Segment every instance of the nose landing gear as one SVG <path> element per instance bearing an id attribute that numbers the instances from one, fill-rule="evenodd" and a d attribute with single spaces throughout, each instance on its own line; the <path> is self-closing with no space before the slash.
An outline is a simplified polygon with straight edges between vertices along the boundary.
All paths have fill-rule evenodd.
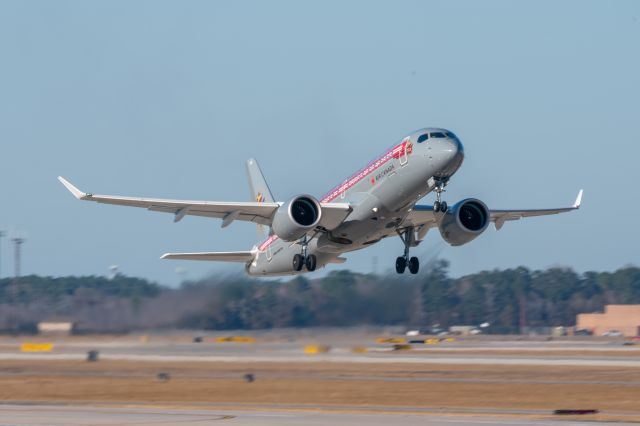
<path id="1" fill-rule="evenodd" d="M 409 227 L 403 232 L 397 231 L 404 244 L 404 255 L 397 258 L 395 266 L 398 274 L 404 273 L 406 268 L 408 267 L 410 274 L 417 274 L 419 270 L 419 261 L 417 257 L 409 257 L 409 248 L 416 245 L 414 227 Z"/>
<path id="2" fill-rule="evenodd" d="M 436 179 L 436 185 L 434 189 L 436 193 L 436 200 L 433 205 L 433 211 L 437 213 L 438 212 L 446 213 L 448 209 L 448 205 L 447 205 L 446 201 L 441 201 L 441 196 L 444 191 L 445 193 L 445 188 L 448 182 L 448 179 Z"/>

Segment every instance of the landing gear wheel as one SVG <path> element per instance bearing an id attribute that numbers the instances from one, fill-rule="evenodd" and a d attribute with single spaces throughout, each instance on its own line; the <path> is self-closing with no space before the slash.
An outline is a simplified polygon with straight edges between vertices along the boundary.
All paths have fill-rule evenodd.
<path id="1" fill-rule="evenodd" d="M 293 258 L 293 270 L 296 271 L 301 271 L 304 264 L 305 263 L 304 258 L 301 254 L 295 254 Z"/>
<path id="2" fill-rule="evenodd" d="M 317 259 L 315 255 L 311 254 L 306 257 L 305 264 L 308 271 L 314 271 L 316 268 L 317 263 Z"/>
<path id="3" fill-rule="evenodd" d="M 408 268 L 411 274 L 417 274 L 419 270 L 419 261 L 417 257 L 411 257 L 407 263 Z"/>
<path id="4" fill-rule="evenodd" d="M 436 180 L 436 184 L 434 190 L 436 194 L 436 200 L 433 206 L 433 211 L 436 213 L 440 212 L 445 213 L 447 212 L 448 206 L 445 201 L 441 201 L 442 193 L 445 192 L 445 188 L 448 182 L 448 178 L 444 179 L 440 179 Z"/>
<path id="5" fill-rule="evenodd" d="M 404 273 L 406 268 L 407 264 L 406 258 L 401 256 L 396 259 L 396 271 L 399 275 L 400 274 Z"/>

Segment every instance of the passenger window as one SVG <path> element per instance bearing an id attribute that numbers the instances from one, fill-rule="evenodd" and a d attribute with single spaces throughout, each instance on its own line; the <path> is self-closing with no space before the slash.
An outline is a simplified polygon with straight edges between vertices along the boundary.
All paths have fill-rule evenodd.
<path id="1" fill-rule="evenodd" d="M 421 143 L 427 140 L 428 140 L 429 136 L 428 132 L 418 137 L 417 143 Z"/>

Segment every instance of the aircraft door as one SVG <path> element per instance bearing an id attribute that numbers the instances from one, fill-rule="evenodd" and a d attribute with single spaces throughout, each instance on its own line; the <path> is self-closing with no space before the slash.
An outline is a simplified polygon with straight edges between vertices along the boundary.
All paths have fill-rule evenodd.
<path id="1" fill-rule="evenodd" d="M 408 162 L 408 158 L 407 145 L 405 144 L 403 144 L 402 150 L 400 154 L 399 161 L 400 159 L 400 165 L 403 166 L 407 164 Z"/>
<path id="2" fill-rule="evenodd" d="M 401 145 L 398 148 L 398 153 L 396 154 L 399 161 L 400 167 L 404 166 L 408 164 L 409 156 L 412 152 L 412 144 L 409 137 L 408 137 L 403 140 Z"/>

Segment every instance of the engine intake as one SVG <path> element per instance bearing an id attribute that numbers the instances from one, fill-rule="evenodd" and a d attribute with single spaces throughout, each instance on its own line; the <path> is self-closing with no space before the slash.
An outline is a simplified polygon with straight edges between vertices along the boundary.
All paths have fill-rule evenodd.
<path id="1" fill-rule="evenodd" d="M 275 214 L 272 224 L 273 232 L 281 239 L 285 241 L 294 241 L 302 237 L 319 223 L 321 216 L 321 207 L 319 202 L 313 197 L 309 195 L 299 195 L 279 207 Z"/>
<path id="2" fill-rule="evenodd" d="M 440 233 L 445 241 L 453 246 L 459 246 L 467 243 L 476 238 L 486 230 L 490 221 L 490 214 L 488 208 L 482 201 L 475 199 L 466 199 L 459 202 L 450 208 L 441 220 L 439 226 Z"/>

